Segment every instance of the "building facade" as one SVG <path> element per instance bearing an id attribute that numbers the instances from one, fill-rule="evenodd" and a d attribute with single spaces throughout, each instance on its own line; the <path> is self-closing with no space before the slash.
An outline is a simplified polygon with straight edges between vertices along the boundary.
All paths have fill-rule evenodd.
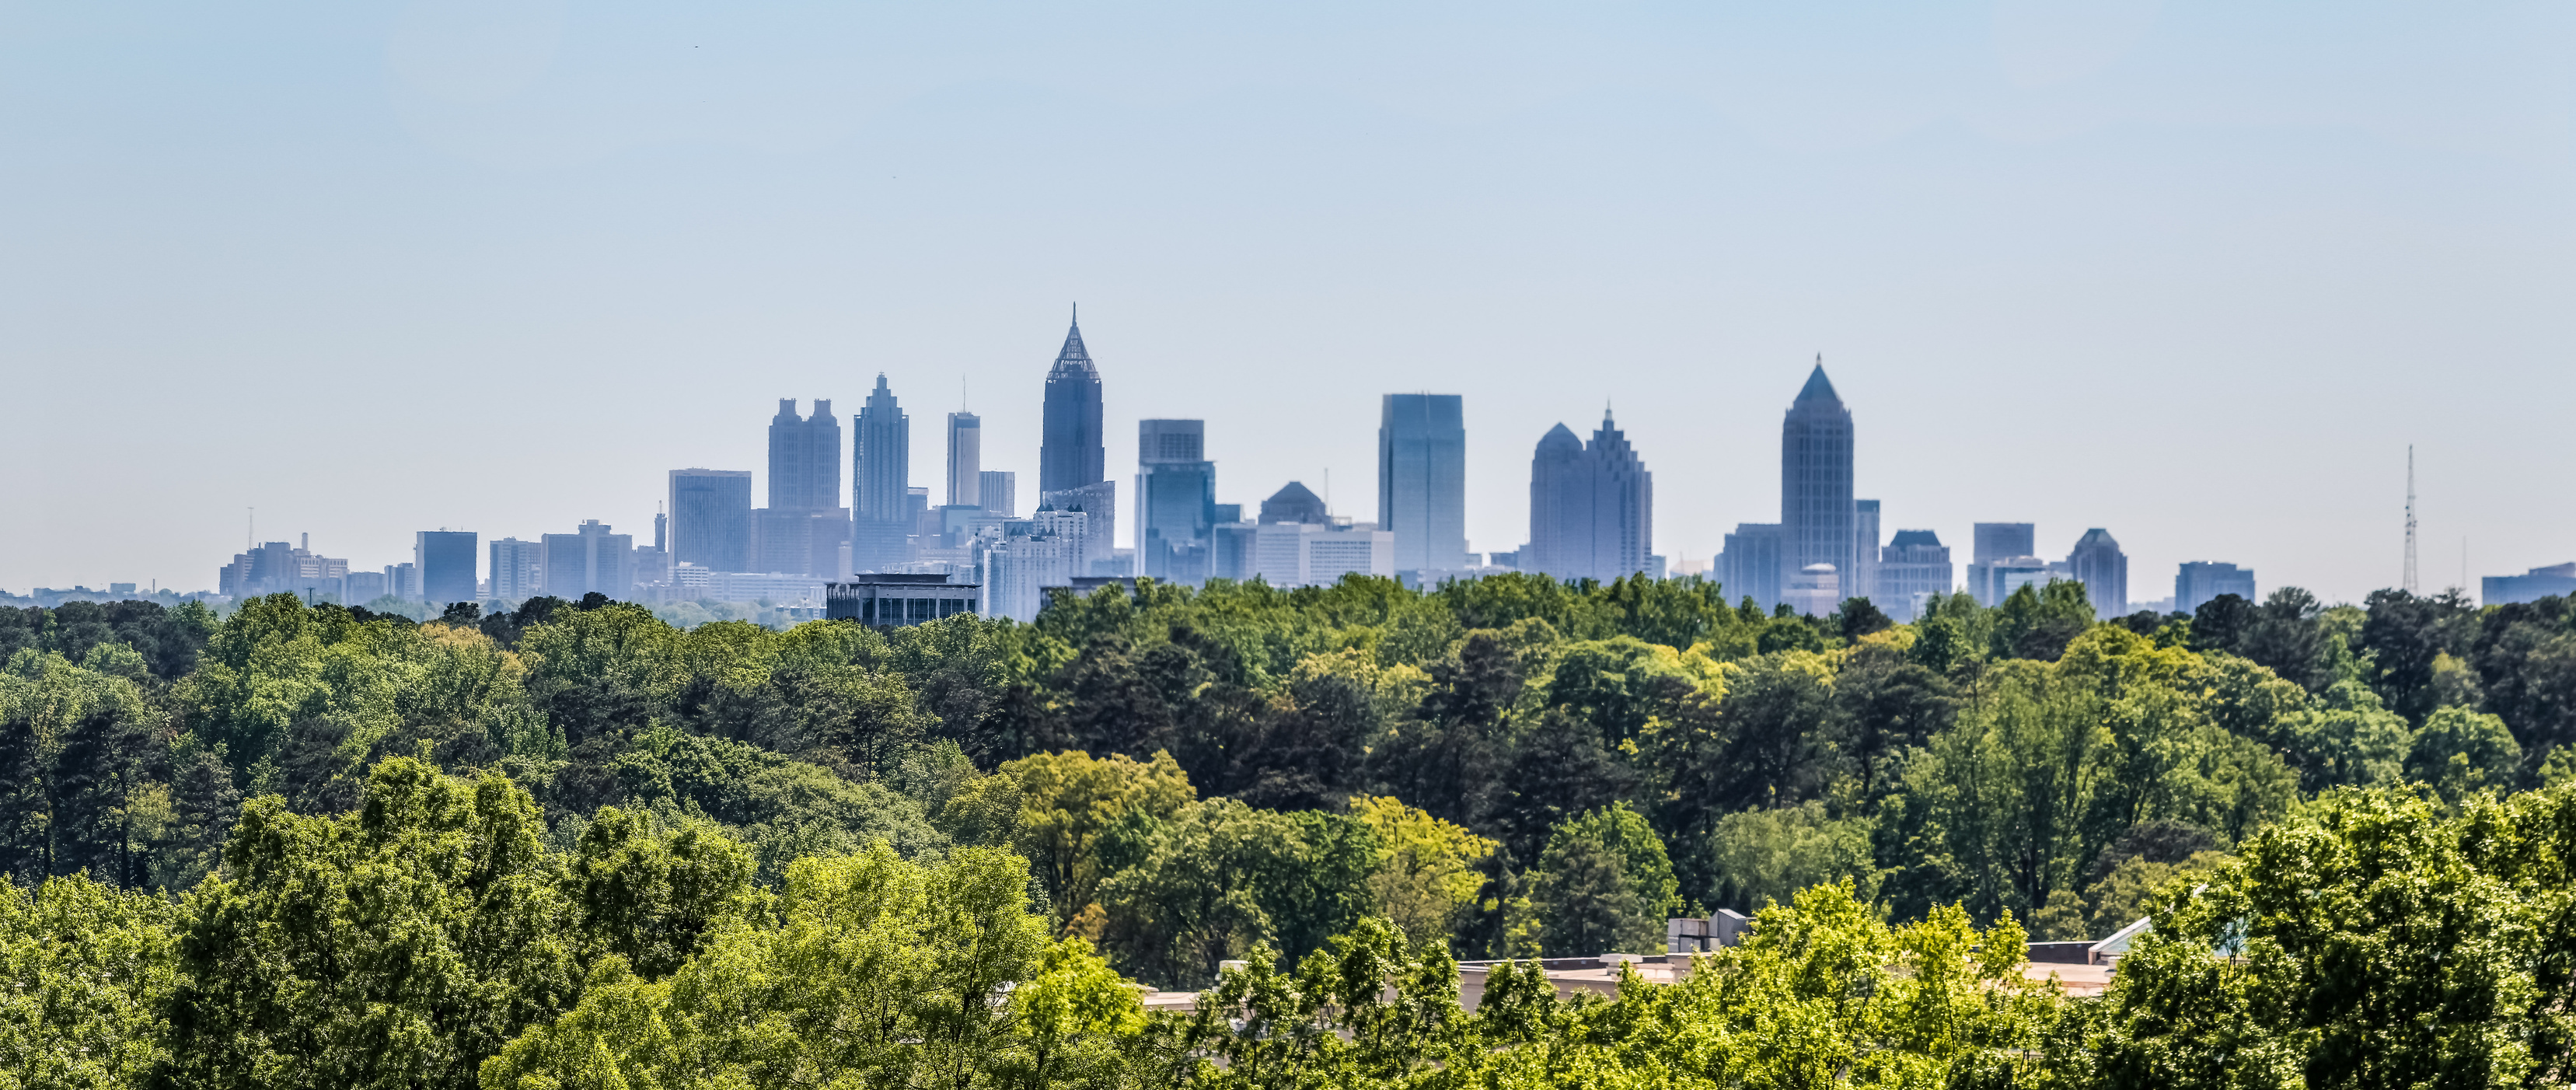
<path id="1" fill-rule="evenodd" d="M 1763 610 L 1771 610 L 1781 603 L 1786 581 L 1783 561 L 1784 541 L 1781 525 L 1743 523 L 1724 537 L 1722 550 L 1717 560 L 1718 578 L 1724 594 L 1739 600 L 1749 597 Z"/>
<path id="2" fill-rule="evenodd" d="M 830 582 L 826 588 L 826 617 L 835 620 L 854 620 L 873 627 L 896 627 L 918 624 L 962 613 L 977 613 L 982 588 L 972 584 L 950 582 L 946 575 L 908 574 L 866 574 L 847 581 Z"/>
<path id="3" fill-rule="evenodd" d="M 1782 478 L 1781 557 L 1782 578 L 1786 580 L 1815 564 L 1830 564 L 1837 576 L 1853 569 L 1855 546 L 1854 446 L 1852 418 L 1824 372 L 1820 359 L 1783 419 L 1781 468 Z"/>
<path id="4" fill-rule="evenodd" d="M 480 601 L 478 534 L 470 531 L 418 531 L 415 547 L 415 562 L 419 568 L 424 600 L 433 607 L 442 607 L 451 603 Z"/>
<path id="5" fill-rule="evenodd" d="M 1050 510 L 1084 512 L 1089 518 L 1078 576 L 1134 576 L 1132 555 L 1122 562 L 1115 544 L 1116 505 L 1114 482 L 1102 481 L 1090 485 L 1044 493 L 1039 511 L 1034 513 L 1033 518 Z"/>
<path id="6" fill-rule="evenodd" d="M 586 520 L 571 534 L 541 534 L 544 594 L 576 602 L 588 593 L 599 593 L 613 599 L 631 599 L 635 583 L 632 535 L 612 533 L 612 527 L 595 520 Z"/>
<path id="7" fill-rule="evenodd" d="M 2196 613 L 2200 606 L 2224 594 L 2235 594 L 2249 602 L 2259 602 L 2253 570 L 2222 562 L 2184 562 L 2179 567 L 2175 585 L 2174 611 L 2188 614 Z"/>
<path id="8" fill-rule="evenodd" d="M 2480 605 L 2496 605 L 2531 603 L 2545 597 L 2576 595 L 2576 563 L 2564 563 L 2534 568 L 2521 576 L 2481 576 Z"/>
<path id="9" fill-rule="evenodd" d="M 973 413 L 960 411 L 948 414 L 947 449 L 947 506 L 983 506 L 981 497 L 980 418 Z"/>
<path id="10" fill-rule="evenodd" d="M 1166 581 L 1195 585 L 1209 577 L 1208 552 L 1211 528 L 1215 525 L 1214 462 L 1205 459 L 1203 420 L 1147 419 L 1139 423 L 1139 465 L 1136 486 L 1139 574 Z"/>
<path id="11" fill-rule="evenodd" d="M 910 560 L 910 538 L 919 531 L 920 518 L 909 483 L 909 422 L 883 373 L 856 417 L 853 442 L 852 563 L 858 571 L 887 571 Z"/>
<path id="12" fill-rule="evenodd" d="M 1843 579 L 1841 590 L 1846 597 L 1868 597 L 1877 605 L 1878 592 L 1876 575 L 1880 561 L 1880 501 L 1873 499 L 1859 499 L 1854 502 L 1854 528 L 1856 536 L 1852 567 Z"/>
<path id="13" fill-rule="evenodd" d="M 489 542 L 490 580 L 490 598 L 502 602 L 518 602 L 545 593 L 543 587 L 543 546 L 541 542 L 525 541 L 510 537 Z"/>
<path id="14" fill-rule="evenodd" d="M 841 428 L 828 399 L 816 399 L 812 417 L 799 417 L 794 398 L 782 398 L 769 428 L 769 473 L 768 506 L 773 509 L 833 509 L 840 506 L 840 462 Z"/>
<path id="15" fill-rule="evenodd" d="M 752 472 L 693 468 L 670 471 L 668 487 L 670 553 L 675 564 L 691 564 L 708 570 L 745 571 L 751 566 L 750 548 L 752 536 Z"/>
<path id="16" fill-rule="evenodd" d="M 1041 495 L 1088 486 L 1105 480 L 1105 441 L 1102 383 L 1078 328 L 1078 311 L 1057 357 L 1046 378 L 1038 486 Z"/>
<path id="17" fill-rule="evenodd" d="M 2069 577 L 2083 584 L 2098 618 L 2107 619 L 2123 615 L 2127 609 L 2126 558 L 2117 541 L 2104 528 L 2091 528 L 2074 545 L 2065 566 Z"/>
<path id="18" fill-rule="evenodd" d="M 1647 574 L 1651 569 L 1652 477 L 1606 410 L 1604 420 L 1587 445 L 1560 423 L 1541 439 L 1533 456 L 1530 489 L 1530 539 L 1518 556 L 1520 570 L 1545 574 L 1561 579 L 1594 579 L 1605 583 L 1629 575 Z"/>
<path id="19" fill-rule="evenodd" d="M 1933 530 L 1900 529 L 1881 551 L 1876 571 L 1877 592 L 1871 601 L 1891 618 L 1907 624 L 1919 619 L 1931 599 L 1952 594 L 1955 584 L 1950 549 L 1942 545 Z"/>
<path id="20" fill-rule="evenodd" d="M 1462 397 L 1455 394 L 1384 394 L 1379 439 L 1377 528 L 1394 533 L 1396 570 L 1459 569 L 1467 566 L 1464 520 L 1464 439 Z"/>
<path id="21" fill-rule="evenodd" d="M 1005 519 L 1018 517 L 1016 506 L 1016 474 L 1012 471 L 983 470 L 979 472 L 978 498 L 980 506 Z"/>

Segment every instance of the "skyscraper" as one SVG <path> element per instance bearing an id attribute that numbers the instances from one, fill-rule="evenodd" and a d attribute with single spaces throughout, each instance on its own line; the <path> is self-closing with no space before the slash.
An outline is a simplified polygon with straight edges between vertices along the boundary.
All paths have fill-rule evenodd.
<path id="1" fill-rule="evenodd" d="M 979 505 L 995 515 L 1005 518 L 1017 518 L 1016 499 L 1016 473 L 1012 471 L 981 470 L 979 474 Z"/>
<path id="2" fill-rule="evenodd" d="M 831 412 L 829 399 L 816 399 L 811 418 L 797 416 L 795 398 L 782 398 L 769 428 L 769 462 L 768 507 L 780 510 L 838 509 L 839 505 L 841 426 Z"/>
<path id="3" fill-rule="evenodd" d="M 1919 619 L 1920 604 L 1927 604 L 1930 598 L 1951 594 L 1955 582 L 1950 551 L 1931 530 L 1900 529 L 1881 553 L 1875 572 L 1877 587 L 1871 601 L 1890 617 L 1906 624 Z"/>
<path id="4" fill-rule="evenodd" d="M 1825 374 L 1819 358 L 1807 381 L 1785 416 L 1782 435 L 1781 560 L 1784 584 L 1812 564 L 1833 564 L 1838 582 L 1855 568 L 1853 427 L 1851 416 Z"/>
<path id="5" fill-rule="evenodd" d="M 2088 529 L 2073 548 L 2067 562 L 2069 575 L 2084 585 L 2097 617 L 2107 619 L 2127 613 L 2126 558 L 2118 543 L 2104 528 Z"/>
<path id="6" fill-rule="evenodd" d="M 848 537 L 851 521 L 841 504 L 840 423 L 831 413 L 829 399 L 817 399 L 811 418 L 797 416 L 794 399 L 783 399 L 769 429 L 769 505 L 752 512 L 751 545 L 741 570 L 826 577 L 838 574 L 838 553 Z"/>
<path id="7" fill-rule="evenodd" d="M 1855 541 L 1853 567 L 1839 588 L 1845 597 L 1872 597 L 1874 605 L 1877 593 L 1876 581 L 1880 560 L 1880 500 L 1860 499 L 1854 502 L 1854 521 Z"/>
<path id="8" fill-rule="evenodd" d="M 1140 421 L 1137 488 L 1139 573 L 1168 581 L 1195 584 L 1208 578 L 1208 546 L 1214 521 L 1214 462 L 1204 459 L 1204 422 L 1200 420 L 1150 419 Z"/>
<path id="9" fill-rule="evenodd" d="M 2031 523 L 1975 523 L 1972 527 L 1973 538 L 1972 563 L 1983 564 L 2035 555 L 2035 525 Z"/>
<path id="10" fill-rule="evenodd" d="M 2213 562 L 2184 562 L 2179 567 L 2175 587 L 2173 610 L 2187 614 L 2196 613 L 2198 607 L 2224 594 L 2235 594 L 2250 602 L 2259 602 L 2253 571 L 2231 563 Z"/>
<path id="11" fill-rule="evenodd" d="M 1383 395 L 1378 463 L 1378 528 L 1394 533 L 1394 564 L 1396 571 L 1451 570 L 1467 567 L 1464 527 L 1464 440 L 1462 396 L 1417 393 Z"/>
<path id="12" fill-rule="evenodd" d="M 634 586 L 632 535 L 612 533 L 612 527 L 595 520 L 585 520 L 573 534 L 542 534 L 544 593 L 576 602 L 588 593 L 597 592 L 617 600 L 631 596 Z"/>
<path id="13" fill-rule="evenodd" d="M 1718 558 L 1719 582 L 1723 593 L 1736 599 L 1750 598 L 1763 609 L 1771 609 L 1780 604 L 1793 572 L 1781 562 L 1785 536 L 1780 525 L 1743 523 L 1723 538 L 1723 548 Z"/>
<path id="14" fill-rule="evenodd" d="M 2035 525 L 2030 523 L 1974 523 L 1972 527 L 1972 560 L 1966 572 L 1967 591 L 1982 605 L 1990 607 L 1998 605 L 2021 585 L 2036 581 L 2044 587 L 2047 577 L 2048 563 L 2035 556 Z"/>
<path id="15" fill-rule="evenodd" d="M 946 504 L 952 506 L 983 506 L 981 494 L 982 474 L 980 460 L 980 419 L 973 413 L 960 411 L 948 414 L 947 473 L 947 489 Z"/>
<path id="16" fill-rule="evenodd" d="M 425 601 L 435 609 L 454 603 L 478 601 L 478 536 L 474 531 L 419 531 L 416 537 L 415 554 Z"/>
<path id="17" fill-rule="evenodd" d="M 751 472 L 691 468 L 669 471 L 669 534 L 673 564 L 686 563 L 711 571 L 736 572 L 749 570 L 751 529 Z"/>
<path id="18" fill-rule="evenodd" d="M 1521 570 L 1546 574 L 1562 579 L 1586 578 L 1605 581 L 1648 572 L 1652 524 L 1652 477 L 1605 410 L 1604 421 L 1587 446 L 1560 422 L 1541 440 L 1532 460 L 1530 539 L 1519 560 Z"/>
<path id="19" fill-rule="evenodd" d="M 853 448 L 853 504 L 852 565 L 859 571 L 884 571 L 908 560 L 908 538 L 917 528 L 918 520 L 909 492 L 909 424 L 883 373 L 855 419 Z"/>
<path id="20" fill-rule="evenodd" d="M 1040 495 L 1092 485 L 1106 480 L 1101 381 L 1079 333 L 1078 312 L 1046 381 L 1039 481 Z"/>
<path id="21" fill-rule="evenodd" d="M 490 560 L 490 598 L 502 602 L 518 602 L 543 593 L 541 543 L 508 537 L 489 542 Z"/>

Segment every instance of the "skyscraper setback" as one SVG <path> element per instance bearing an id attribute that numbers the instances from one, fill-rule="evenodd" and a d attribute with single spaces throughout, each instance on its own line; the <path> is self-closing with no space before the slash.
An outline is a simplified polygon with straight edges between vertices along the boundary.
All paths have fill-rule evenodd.
<path id="1" fill-rule="evenodd" d="M 1464 437 L 1462 396 L 1451 394 L 1384 394 L 1378 457 L 1378 528 L 1394 533 L 1394 566 L 1397 571 L 1454 570 L 1466 567 L 1464 521 Z"/>
<path id="2" fill-rule="evenodd" d="M 909 488 L 909 423 L 883 373 L 855 419 L 853 444 L 852 563 L 856 571 L 883 571 L 908 560 L 908 538 L 917 526 Z"/>
<path id="3" fill-rule="evenodd" d="M 1853 420 L 1823 370 L 1820 356 L 1809 378 L 1785 416 L 1782 437 L 1782 550 L 1783 582 L 1811 564 L 1832 564 L 1838 576 L 1847 578 L 1856 568 Z"/>
<path id="4" fill-rule="evenodd" d="M 1046 381 L 1038 490 L 1042 494 L 1094 485 L 1105 480 L 1105 460 L 1102 383 L 1078 329 L 1078 311 Z"/>
<path id="5" fill-rule="evenodd" d="M 822 576 L 838 575 L 838 554 L 850 533 L 850 519 L 841 499 L 841 428 L 828 399 L 816 399 L 812 417 L 797 416 L 794 399 L 780 399 L 778 412 L 769 427 L 768 506 L 752 512 L 752 542 L 745 571 Z"/>
<path id="6" fill-rule="evenodd" d="M 840 466 L 841 428 L 828 399 L 816 399 L 812 417 L 799 417 L 795 399 L 783 397 L 769 428 L 769 460 L 768 507 L 781 510 L 835 509 L 840 506 Z"/>
<path id="7" fill-rule="evenodd" d="M 1648 571 L 1652 526 L 1652 477 L 1606 412 L 1588 447 L 1560 422 L 1541 439 L 1532 461 L 1530 540 L 1520 559 L 1520 569 L 1565 579 L 1586 578 L 1605 581 Z"/>

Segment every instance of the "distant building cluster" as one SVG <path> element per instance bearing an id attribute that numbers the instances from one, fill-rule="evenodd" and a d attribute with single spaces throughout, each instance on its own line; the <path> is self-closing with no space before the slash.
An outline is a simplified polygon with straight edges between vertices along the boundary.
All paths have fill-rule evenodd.
<path id="1" fill-rule="evenodd" d="M 532 597 L 753 601 L 892 624 L 966 611 L 1031 621 L 1053 592 L 1145 578 L 1181 584 L 1256 579 L 1283 588 L 1332 583 L 1351 573 L 1396 578 L 1417 586 L 1511 570 L 1581 581 L 1706 576 L 1763 609 L 1825 616 L 1855 597 L 1904 622 L 1961 590 L 1988 607 L 2057 581 L 2079 583 L 2099 617 L 2144 610 L 2188 613 L 2223 594 L 2258 599 L 2253 571 L 2225 562 L 2181 563 L 2170 598 L 2131 600 L 2127 556 L 2107 528 L 2086 529 L 2062 560 L 2041 556 L 2032 522 L 1976 522 L 1964 569 L 1932 529 L 1898 528 L 1882 540 L 1881 501 L 1855 495 L 1854 419 L 1818 359 L 1782 419 L 1778 521 L 1736 524 L 1713 559 L 1673 564 L 1654 552 L 1654 475 L 1608 409 L 1588 438 L 1559 423 L 1538 439 L 1529 467 L 1528 539 L 1516 548 L 1472 554 L 1465 534 L 1466 411 L 1460 394 L 1390 393 L 1381 397 L 1374 521 L 1339 515 L 1305 482 L 1287 481 L 1253 508 L 1223 502 L 1204 419 L 1141 419 L 1129 503 L 1134 548 L 1116 547 L 1121 501 L 1105 461 L 1102 379 L 1076 319 L 1045 376 L 1038 475 L 1024 511 L 1015 472 L 984 467 L 981 418 L 964 410 L 945 414 L 945 468 L 937 490 L 912 484 L 910 420 L 884 373 L 849 421 L 848 490 L 843 490 L 844 427 L 827 399 L 800 415 L 795 399 L 781 399 L 769 425 L 766 505 L 757 506 L 750 469 L 673 468 L 648 544 L 595 519 L 529 540 L 441 528 L 417 533 L 409 561 L 360 572 L 301 541 L 256 544 L 220 568 L 219 594 L 233 598 L 282 592 L 359 604 L 387 596 L 434 605 L 467 600 L 508 604 Z M 2483 599 L 2497 604 L 2576 592 L 2576 563 L 2485 579 Z"/>

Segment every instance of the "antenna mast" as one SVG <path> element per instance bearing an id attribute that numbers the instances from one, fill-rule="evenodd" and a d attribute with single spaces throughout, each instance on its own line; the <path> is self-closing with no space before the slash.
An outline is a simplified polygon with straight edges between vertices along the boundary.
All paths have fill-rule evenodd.
<path id="1" fill-rule="evenodd" d="M 2401 589 L 2410 596 L 2419 593 L 2416 499 L 2412 447 L 2410 443 L 2407 458 L 2407 490 L 2405 516 L 2405 540 L 2404 563 L 2401 579 Z"/>

